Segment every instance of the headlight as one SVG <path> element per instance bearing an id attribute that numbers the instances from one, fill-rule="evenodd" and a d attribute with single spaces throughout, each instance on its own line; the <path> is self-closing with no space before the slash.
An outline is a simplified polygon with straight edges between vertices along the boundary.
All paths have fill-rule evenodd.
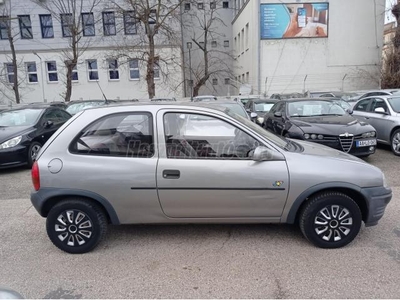
<path id="1" fill-rule="evenodd" d="M 258 117 L 257 120 L 259 123 L 263 123 L 264 122 L 264 118 L 262 117 Z"/>
<path id="2" fill-rule="evenodd" d="M 317 137 L 317 135 L 315 134 L 311 134 L 311 139 L 316 139 Z"/>
<path id="3" fill-rule="evenodd" d="M 375 134 L 377 133 L 373 132 L 366 132 L 368 133 L 363 133 L 362 136 L 362 138 L 366 138 L 375 137 Z"/>
<path id="4" fill-rule="evenodd" d="M 311 138 L 310 137 L 310 135 L 308 134 L 304 134 L 304 138 L 307 139 Z"/>
<path id="5" fill-rule="evenodd" d="M 1 144 L 0 145 L 0 149 L 5 149 L 17 146 L 21 141 L 22 137 L 23 136 L 20 136 L 13 138 Z"/>
<path id="6" fill-rule="evenodd" d="M 374 131 L 372 132 L 371 133 L 371 137 L 375 137 L 376 136 L 376 132 Z"/>

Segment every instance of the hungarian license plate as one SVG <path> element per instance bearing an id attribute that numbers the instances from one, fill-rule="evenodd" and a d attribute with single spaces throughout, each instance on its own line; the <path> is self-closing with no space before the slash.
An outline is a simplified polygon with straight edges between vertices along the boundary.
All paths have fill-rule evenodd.
<path id="1" fill-rule="evenodd" d="M 362 147 L 371 146 L 375 146 L 377 143 L 376 139 L 372 139 L 370 140 L 366 140 L 356 141 L 356 147 Z"/>

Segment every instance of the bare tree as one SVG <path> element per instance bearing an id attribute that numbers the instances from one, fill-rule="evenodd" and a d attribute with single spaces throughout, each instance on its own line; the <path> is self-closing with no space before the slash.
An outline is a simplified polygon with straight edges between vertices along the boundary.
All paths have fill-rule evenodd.
<path id="1" fill-rule="evenodd" d="M 66 89 L 64 98 L 66 102 L 70 101 L 72 93 L 73 72 L 77 65 L 79 59 L 89 47 L 93 41 L 91 38 L 83 38 L 85 31 L 93 31 L 94 36 L 94 24 L 98 22 L 93 15 L 93 10 L 103 1 L 99 0 L 50 0 L 46 1 L 38 0 L 31 0 L 35 3 L 49 12 L 52 16 L 54 18 L 61 23 L 63 37 L 68 38 L 68 47 L 62 50 L 62 57 L 64 61 L 66 69 L 66 82 L 65 80 Z M 81 15 L 85 12 L 85 18 Z"/>
<path id="2" fill-rule="evenodd" d="M 192 65 L 190 69 L 194 78 L 193 85 L 193 97 L 197 96 L 201 88 L 209 81 L 211 77 L 216 77 L 222 79 L 229 78 L 232 85 L 234 82 L 234 75 L 233 64 L 234 58 L 233 53 L 218 49 L 224 42 L 224 37 L 221 29 L 227 26 L 220 13 L 224 10 L 222 4 L 222 0 L 203 3 L 203 8 L 196 11 L 190 10 L 186 13 L 192 20 L 186 24 L 184 29 L 185 33 L 189 32 L 191 41 L 200 49 L 200 59 L 197 65 Z M 192 6 L 198 3 L 192 0 Z"/>
<path id="3" fill-rule="evenodd" d="M 142 61 L 146 64 L 146 81 L 149 98 L 154 98 L 156 90 L 155 79 L 161 72 L 164 76 L 163 80 L 168 80 L 168 67 L 175 64 L 181 64 L 179 56 L 174 54 L 169 50 L 180 47 L 180 24 L 180 7 L 184 0 L 110 0 L 123 20 L 125 24 L 124 32 L 127 36 L 122 43 L 118 44 L 115 57 L 126 57 L 128 60 L 135 59 Z"/>
<path id="4" fill-rule="evenodd" d="M 10 49 L 11 57 L 11 66 L 6 66 L 7 70 L 6 69 L 5 79 L 4 76 L 1 80 L 5 87 L 11 87 L 14 93 L 15 101 L 17 104 L 21 102 L 20 93 L 19 89 L 21 82 L 19 79 L 19 75 L 18 71 L 19 67 L 15 46 L 15 42 L 18 38 L 20 32 L 13 29 L 13 25 L 15 24 L 14 20 L 18 20 L 18 18 L 12 16 L 12 4 L 10 0 L 9 2 L 5 3 L 2 12 L 2 16 L 0 17 L 1 31 L 1 35 L 5 35 L 8 41 Z M 12 83 L 9 81 L 12 75 Z M 12 72 L 13 75 L 8 74 Z M 32 32 L 29 33 L 32 34 Z"/>

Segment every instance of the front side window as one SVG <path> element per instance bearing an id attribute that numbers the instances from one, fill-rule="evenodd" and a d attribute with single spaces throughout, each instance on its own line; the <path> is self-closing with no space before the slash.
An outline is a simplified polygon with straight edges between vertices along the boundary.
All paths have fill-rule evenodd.
<path id="1" fill-rule="evenodd" d="M 82 17 L 83 35 L 86 36 L 95 36 L 95 26 L 94 17 L 93 13 L 82 13 Z"/>
<path id="2" fill-rule="evenodd" d="M 116 29 L 115 16 L 114 12 L 103 12 L 103 25 L 104 35 L 107 36 L 116 35 Z"/>
<path id="3" fill-rule="evenodd" d="M 134 11 L 125 11 L 123 15 L 124 21 L 124 27 L 125 35 L 133 35 L 137 34 L 136 20 Z"/>
<path id="4" fill-rule="evenodd" d="M 29 15 L 21 15 L 23 16 L 18 16 L 20 29 L 21 37 L 23 39 L 33 39 L 32 27 L 31 20 Z"/>
<path id="5" fill-rule="evenodd" d="M 89 81 L 94 81 L 99 80 L 99 76 L 98 69 L 97 60 L 87 60 L 88 77 Z"/>
<path id="6" fill-rule="evenodd" d="M 140 78 L 139 63 L 138 59 L 133 59 L 129 61 L 129 75 L 131 80 L 138 80 Z"/>
<path id="7" fill-rule="evenodd" d="M 55 61 L 49 61 L 51 62 L 46 62 L 47 76 L 49 82 L 58 82 L 58 78 L 57 65 Z"/>
<path id="8" fill-rule="evenodd" d="M 383 109 L 386 113 L 390 112 L 388 110 L 388 108 L 384 100 L 383 99 L 375 98 L 372 103 L 371 108 L 371 112 L 376 112 L 374 111 L 378 108 Z"/>
<path id="9" fill-rule="evenodd" d="M 109 80 L 119 80 L 119 73 L 118 64 L 118 60 L 114 59 L 110 59 L 112 60 L 108 60 L 108 66 Z"/>
<path id="10" fill-rule="evenodd" d="M 38 81 L 37 67 L 35 62 L 27 62 L 26 65 L 26 70 L 28 77 L 28 82 L 31 83 L 37 83 Z"/>
<path id="11" fill-rule="evenodd" d="M 7 39 L 8 39 L 8 29 L 10 25 L 10 21 L 8 16 L 1 16 L 0 19 L 0 39 L 4 40 Z"/>
<path id="12" fill-rule="evenodd" d="M 62 33 L 63 37 L 71 37 L 72 35 L 73 19 L 72 14 L 68 13 L 70 14 L 61 14 L 60 17 L 61 21 Z"/>
<path id="13" fill-rule="evenodd" d="M 53 27 L 52 16 L 50 15 L 40 15 L 40 22 L 41 28 L 42 38 L 54 38 L 54 32 Z"/>
<path id="14" fill-rule="evenodd" d="M 14 71 L 14 67 L 12 63 L 5 63 L 4 66 L 6 70 L 7 74 L 7 79 L 8 83 L 9 83 L 13 84 L 14 82 L 14 78 L 15 74 Z"/>
<path id="15" fill-rule="evenodd" d="M 357 103 L 354 108 L 355 111 L 367 111 L 368 108 L 371 101 L 371 99 L 364 99 L 366 100 L 362 100 Z"/>
<path id="16" fill-rule="evenodd" d="M 76 154 L 97 155 L 124 157 L 147 158 L 153 157 L 154 153 L 152 119 L 151 114 L 147 113 L 133 113 L 127 114 L 114 114 L 98 120 L 82 131 L 82 132 L 72 143 L 70 147 L 70 151 Z"/>
<path id="17" fill-rule="evenodd" d="M 228 123 L 217 118 L 199 114 L 171 113 L 167 113 L 164 117 L 164 124 L 166 147 L 167 157 L 181 159 L 181 158 L 202 159 L 210 158 L 211 159 L 249 159 L 251 152 L 261 144 L 258 141 L 243 131 Z"/>

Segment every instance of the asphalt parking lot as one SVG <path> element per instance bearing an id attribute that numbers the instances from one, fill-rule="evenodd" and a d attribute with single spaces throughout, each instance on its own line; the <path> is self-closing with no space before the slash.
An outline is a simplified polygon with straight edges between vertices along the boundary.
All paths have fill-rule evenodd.
<path id="1" fill-rule="evenodd" d="M 378 226 L 362 229 L 355 241 L 345 248 L 333 250 L 326 250 L 315 248 L 305 240 L 298 229 L 293 226 L 263 225 L 196 225 L 166 226 L 128 226 L 110 227 L 105 241 L 92 252 L 82 255 L 71 255 L 58 250 L 48 239 L 45 230 L 45 219 L 41 218 L 30 204 L 29 195 L 31 189 L 30 172 L 25 169 L 1 170 L 0 178 L 0 285 L 17 291 L 27 298 L 337 298 L 398 298 L 400 294 L 400 157 L 395 157 L 387 147 L 380 147 L 377 153 L 366 160 L 383 170 L 394 192 L 394 196 Z"/>

